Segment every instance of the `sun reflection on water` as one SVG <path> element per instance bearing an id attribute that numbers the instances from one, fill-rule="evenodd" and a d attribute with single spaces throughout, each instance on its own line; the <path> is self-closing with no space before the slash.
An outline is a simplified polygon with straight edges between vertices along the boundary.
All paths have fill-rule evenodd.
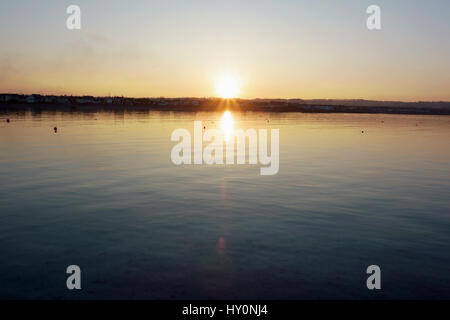
<path id="1" fill-rule="evenodd" d="M 223 132 L 225 141 L 228 141 L 233 132 L 234 125 L 233 118 L 230 111 L 227 110 L 222 117 L 221 122 L 221 128 Z"/>

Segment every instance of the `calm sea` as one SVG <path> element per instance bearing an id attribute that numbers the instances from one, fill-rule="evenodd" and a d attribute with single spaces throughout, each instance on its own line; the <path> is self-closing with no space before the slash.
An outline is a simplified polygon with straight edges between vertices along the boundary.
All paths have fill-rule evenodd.
<path id="1" fill-rule="evenodd" d="M 219 125 L 221 113 L 126 112 L 70 113 L 35 112 L 0 114 L 0 298 L 19 299 L 90 299 L 95 298 L 134 299 L 359 299 L 450 298 L 450 117 L 398 115 L 232 113 L 236 128 L 276 128 L 280 130 L 280 169 L 276 176 L 260 176 L 259 165 L 174 166 L 169 155 L 175 143 L 170 140 L 171 132 L 179 127 L 193 131 L 193 120 L 201 120 L 209 129 Z M 74 263 L 82 269 L 82 291 L 66 289 L 66 268 Z M 381 267 L 381 290 L 368 290 L 366 268 L 374 264 Z"/>

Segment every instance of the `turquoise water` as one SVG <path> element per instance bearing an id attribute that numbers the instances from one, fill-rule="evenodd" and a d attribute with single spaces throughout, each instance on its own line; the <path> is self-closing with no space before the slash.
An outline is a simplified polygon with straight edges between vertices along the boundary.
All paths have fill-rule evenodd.
<path id="1" fill-rule="evenodd" d="M 278 128 L 280 132 L 280 170 L 276 176 L 260 176 L 259 165 L 174 166 L 169 157 L 174 144 L 169 136 L 175 128 L 193 129 L 193 120 L 202 120 L 207 127 L 217 127 L 221 113 L 62 113 L 53 112 L 0 114 L 0 298 L 19 299 L 90 299 L 95 298 L 140 299 L 357 299 L 450 298 L 450 117 L 387 115 L 234 113 L 235 126 L 246 128 Z M 66 290 L 66 267 L 72 264 L 80 265 L 82 272 L 82 291 Z M 381 267 L 381 290 L 371 291 L 366 288 L 366 267 L 373 264 Z"/>

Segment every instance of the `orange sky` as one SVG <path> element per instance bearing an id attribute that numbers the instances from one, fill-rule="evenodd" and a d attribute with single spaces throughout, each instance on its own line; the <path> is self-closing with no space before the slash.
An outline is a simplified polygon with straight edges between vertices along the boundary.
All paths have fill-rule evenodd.
<path id="1" fill-rule="evenodd" d="M 230 1 L 226 3 L 215 1 L 194 1 L 187 3 L 168 1 L 133 2 L 79 1 L 82 12 L 82 30 L 70 31 L 65 26 L 66 4 L 59 1 L 46 1 L 38 3 L 21 0 L 0 4 L 0 42 L 9 44 L 0 50 L 0 92 L 88 95 L 120 95 L 132 97 L 150 97 L 217 96 L 217 79 L 231 73 L 239 84 L 239 96 L 243 98 L 357 98 L 381 100 L 450 100 L 450 23 L 445 13 L 450 9 L 449 1 L 437 1 L 425 5 L 419 1 L 408 1 L 408 11 L 401 5 L 386 1 L 378 1 L 382 9 L 383 28 L 379 31 L 367 31 L 365 20 L 368 1 L 352 1 L 339 4 L 335 1 L 324 1 L 319 4 L 311 1 L 282 1 L 275 3 L 267 1 Z"/>

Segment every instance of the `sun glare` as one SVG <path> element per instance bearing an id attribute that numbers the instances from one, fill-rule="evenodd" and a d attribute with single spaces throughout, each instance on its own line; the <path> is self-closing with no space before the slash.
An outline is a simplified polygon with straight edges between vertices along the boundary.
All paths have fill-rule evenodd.
<path id="1" fill-rule="evenodd" d="M 225 141 L 228 141 L 233 132 L 233 129 L 234 125 L 232 116 L 230 112 L 230 111 L 227 110 L 222 117 L 221 122 L 221 128 L 223 132 Z"/>
<path id="2" fill-rule="evenodd" d="M 240 82 L 235 76 L 229 75 L 225 75 L 218 79 L 216 83 L 216 93 L 219 97 L 228 99 L 231 98 L 235 98 L 239 95 L 240 87 Z"/>

